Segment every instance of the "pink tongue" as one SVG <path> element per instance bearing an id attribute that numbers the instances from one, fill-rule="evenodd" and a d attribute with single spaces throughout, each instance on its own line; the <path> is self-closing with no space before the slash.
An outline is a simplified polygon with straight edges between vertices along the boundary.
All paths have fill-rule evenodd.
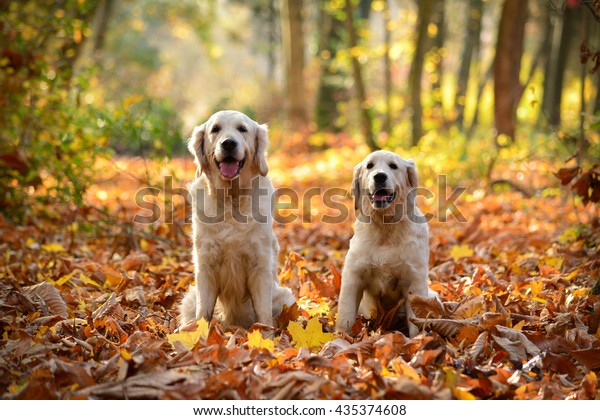
<path id="1" fill-rule="evenodd" d="M 236 177 L 239 166 L 239 162 L 222 162 L 220 165 L 220 171 L 221 175 L 227 178 L 231 178 Z"/>
<path id="2" fill-rule="evenodd" d="M 374 194 L 373 198 L 377 201 L 384 201 L 389 196 L 386 194 Z"/>

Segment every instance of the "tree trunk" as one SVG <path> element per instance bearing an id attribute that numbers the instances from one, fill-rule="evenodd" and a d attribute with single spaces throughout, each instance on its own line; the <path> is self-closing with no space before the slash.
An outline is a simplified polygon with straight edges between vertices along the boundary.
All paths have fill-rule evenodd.
<path id="1" fill-rule="evenodd" d="M 475 105 L 474 114 L 469 127 L 467 134 L 467 138 L 471 138 L 478 124 L 479 112 L 481 101 L 485 88 L 491 79 L 494 68 L 494 62 L 492 61 L 485 72 L 481 77 L 478 85 L 476 101 Z"/>
<path id="2" fill-rule="evenodd" d="M 333 66 L 333 62 L 342 43 L 343 29 L 344 31 L 343 22 L 337 19 L 327 12 L 324 4 L 329 0 L 323 0 L 320 10 L 320 30 L 319 49 L 318 53 L 321 66 L 315 113 L 315 120 L 318 130 L 330 131 L 337 132 L 341 129 L 336 122 L 339 116 L 338 108 L 338 104 L 346 99 L 347 95 L 344 85 L 345 74 L 339 68 L 339 66 Z"/>
<path id="3" fill-rule="evenodd" d="M 547 102 L 549 123 L 552 126 L 559 126 L 561 122 L 561 105 L 565 72 L 568 65 L 569 55 L 573 48 L 574 35 L 579 32 L 577 27 L 580 25 L 581 7 L 573 8 L 567 7 L 564 11 L 560 42 L 558 49 L 558 53 L 556 56 L 556 62 L 552 64 L 555 68 L 554 78 L 549 82 L 552 84 L 551 95 Z"/>
<path id="4" fill-rule="evenodd" d="M 499 28 L 494 67 L 494 105 L 495 121 L 497 136 L 506 135 L 514 141 L 516 126 L 516 111 L 522 87 L 520 81 L 519 76 L 524 45 L 524 31 L 527 18 L 527 0 L 505 0 L 503 7 Z"/>
<path id="5" fill-rule="evenodd" d="M 392 33 L 390 25 L 391 23 L 391 17 L 389 7 L 389 0 L 385 0 L 385 7 L 383 11 L 384 25 L 385 25 L 384 30 L 384 85 L 385 111 L 384 120 L 382 124 L 382 128 L 389 138 L 392 134 L 392 112 L 391 108 L 392 96 L 392 75 L 390 54 L 391 44 L 391 37 Z"/>
<path id="6" fill-rule="evenodd" d="M 433 77 L 431 85 L 433 107 L 438 111 L 440 117 L 443 117 L 443 95 L 442 91 L 443 71 L 443 50 L 445 39 L 445 0 L 439 0 L 435 2 L 433 15 L 431 21 L 437 28 L 433 41 L 434 66 Z"/>
<path id="7" fill-rule="evenodd" d="M 474 57 L 479 50 L 481 41 L 481 31 L 483 11 L 484 4 L 482 0 L 470 0 L 468 7 L 468 16 L 467 31 L 463 48 L 461 62 L 457 82 L 457 89 L 455 97 L 455 109 L 456 115 L 455 122 L 461 130 L 464 129 L 464 113 L 471 67 Z"/>
<path id="8" fill-rule="evenodd" d="M 548 44 L 544 65 L 543 95 L 542 98 L 542 111 L 539 116 L 537 124 L 541 125 L 542 123 L 547 124 L 549 120 L 551 105 L 555 95 L 554 91 L 557 69 L 556 69 L 558 50 L 557 45 L 560 45 L 560 35 L 562 24 L 562 14 L 553 13 L 552 6 L 549 2 L 547 8 L 549 21 L 544 34 L 544 39 Z"/>
<path id="9" fill-rule="evenodd" d="M 358 37 L 356 29 L 354 25 L 354 13 L 352 4 L 352 0 L 346 0 L 344 8 L 345 14 L 346 31 L 348 32 L 349 50 L 351 51 L 351 60 L 355 91 L 359 105 L 361 130 L 366 144 L 372 150 L 378 150 L 379 148 L 375 141 L 373 133 L 373 123 L 371 107 L 368 102 L 365 86 L 362 73 L 362 68 L 357 56 L 352 52 L 355 51 L 358 44 Z"/>
<path id="10" fill-rule="evenodd" d="M 285 66 L 285 71 L 287 106 L 287 118 L 291 130 L 296 131 L 302 131 L 308 124 L 305 102 L 304 67 L 304 41 L 302 23 L 302 0 L 281 0 L 281 18 L 283 51 Z"/>
<path id="11" fill-rule="evenodd" d="M 277 66 L 276 47 L 278 41 L 277 20 L 277 9 L 276 4 L 277 0 L 269 0 L 267 3 L 268 18 L 267 19 L 268 30 L 267 35 L 268 48 L 267 55 L 268 71 L 267 76 L 268 82 L 272 84 L 275 79 L 275 71 Z"/>
<path id="12" fill-rule="evenodd" d="M 586 153 L 586 146 L 585 123 L 586 113 L 585 85 L 587 74 L 587 66 L 580 62 L 580 104 L 579 127 L 579 135 L 577 147 L 577 156 L 576 161 L 578 166 L 582 166 Z M 580 33 L 580 37 L 582 44 L 588 44 L 588 42 L 590 31 L 590 27 L 593 23 L 591 14 L 586 13 L 581 20 Z"/>
<path id="13" fill-rule="evenodd" d="M 96 14 L 95 21 L 95 26 L 93 48 L 93 52 L 95 56 L 101 53 L 104 47 L 108 24 L 111 18 L 114 8 L 114 0 L 102 0 L 98 7 Z"/>
<path id="14" fill-rule="evenodd" d="M 425 54 L 427 49 L 428 39 L 427 28 L 433 12 L 434 0 L 423 0 L 418 2 L 418 11 L 417 34 L 415 50 L 410 70 L 409 80 L 410 90 L 410 99 L 412 107 L 412 113 L 411 117 L 412 127 L 412 145 L 416 146 L 423 134 L 422 115 L 423 114 L 421 100 L 421 82 L 423 70 Z"/>

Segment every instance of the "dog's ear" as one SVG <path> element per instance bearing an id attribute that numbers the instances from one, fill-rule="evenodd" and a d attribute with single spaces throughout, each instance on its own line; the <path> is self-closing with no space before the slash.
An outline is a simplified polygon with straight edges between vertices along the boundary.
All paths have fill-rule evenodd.
<path id="1" fill-rule="evenodd" d="M 354 168 L 352 184 L 352 193 L 354 197 L 354 204 L 355 210 L 359 210 L 361 203 L 361 193 L 360 178 L 362 174 L 362 163 L 355 166 Z"/>
<path id="2" fill-rule="evenodd" d="M 407 162 L 407 177 L 409 186 L 413 189 L 418 188 L 418 176 L 417 169 L 415 163 L 412 159 L 408 159 Z"/>
<path id="3" fill-rule="evenodd" d="M 267 150 L 269 145 L 268 128 L 266 124 L 258 125 L 257 123 L 256 141 L 255 162 L 254 162 L 261 176 L 266 176 L 268 172 L 268 167 L 266 159 Z"/>
<path id="4" fill-rule="evenodd" d="M 194 128 L 192 135 L 188 141 L 188 149 L 193 156 L 197 167 L 197 175 L 199 176 L 202 172 L 207 170 L 208 168 L 204 152 L 205 123 Z"/>

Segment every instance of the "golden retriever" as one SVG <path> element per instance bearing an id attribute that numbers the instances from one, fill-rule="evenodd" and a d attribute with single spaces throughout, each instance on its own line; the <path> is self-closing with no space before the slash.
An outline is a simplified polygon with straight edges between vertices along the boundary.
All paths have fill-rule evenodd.
<path id="1" fill-rule="evenodd" d="M 344 264 L 336 325 L 337 332 L 350 332 L 359 312 L 368 318 L 376 311 L 382 312 L 397 308 L 394 323 L 404 314 L 409 335 L 415 337 L 419 329 L 409 321 L 414 315 L 408 299 L 409 294 L 436 296 L 428 287 L 427 282 L 429 251 L 427 222 L 414 201 L 418 184 L 417 170 L 414 162 L 389 151 L 377 151 L 367 156 L 354 170 L 352 190 L 358 215 L 353 236 Z"/>
<path id="2" fill-rule="evenodd" d="M 189 186 L 192 202 L 193 256 L 195 268 L 195 287 L 191 287 L 181 303 L 179 321 L 180 328 L 202 318 L 209 321 L 214 317 L 225 325 L 234 325 L 247 328 L 256 322 L 273 326 L 273 318 L 280 314 L 285 304 L 291 306 L 295 301 L 290 290 L 280 285 L 277 274 L 277 258 L 279 247 L 272 226 L 272 206 L 273 186 L 267 175 L 268 170 L 266 153 L 269 142 L 266 125 L 260 125 L 241 112 L 227 110 L 215 113 L 203 124 L 195 128 L 188 144 L 188 148 L 194 157 L 197 168 L 197 177 Z"/>

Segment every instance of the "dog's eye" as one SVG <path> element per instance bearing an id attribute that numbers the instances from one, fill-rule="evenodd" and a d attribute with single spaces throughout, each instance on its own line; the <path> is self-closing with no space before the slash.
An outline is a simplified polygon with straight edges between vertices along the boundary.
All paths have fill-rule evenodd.
<path id="1" fill-rule="evenodd" d="M 366 167 L 368 169 L 372 169 L 374 166 L 375 165 L 371 162 L 372 163 L 368 163 Z"/>
<path id="2" fill-rule="evenodd" d="M 221 129 L 222 128 L 218 125 L 214 125 L 211 130 L 211 133 L 218 133 Z"/>
<path id="3" fill-rule="evenodd" d="M 394 170 L 398 169 L 398 166 L 394 163 L 390 163 L 389 166 L 392 170 Z"/>
<path id="4" fill-rule="evenodd" d="M 239 126 L 238 129 L 239 132 L 242 133 L 246 133 L 248 131 L 246 127 L 244 126 Z"/>

